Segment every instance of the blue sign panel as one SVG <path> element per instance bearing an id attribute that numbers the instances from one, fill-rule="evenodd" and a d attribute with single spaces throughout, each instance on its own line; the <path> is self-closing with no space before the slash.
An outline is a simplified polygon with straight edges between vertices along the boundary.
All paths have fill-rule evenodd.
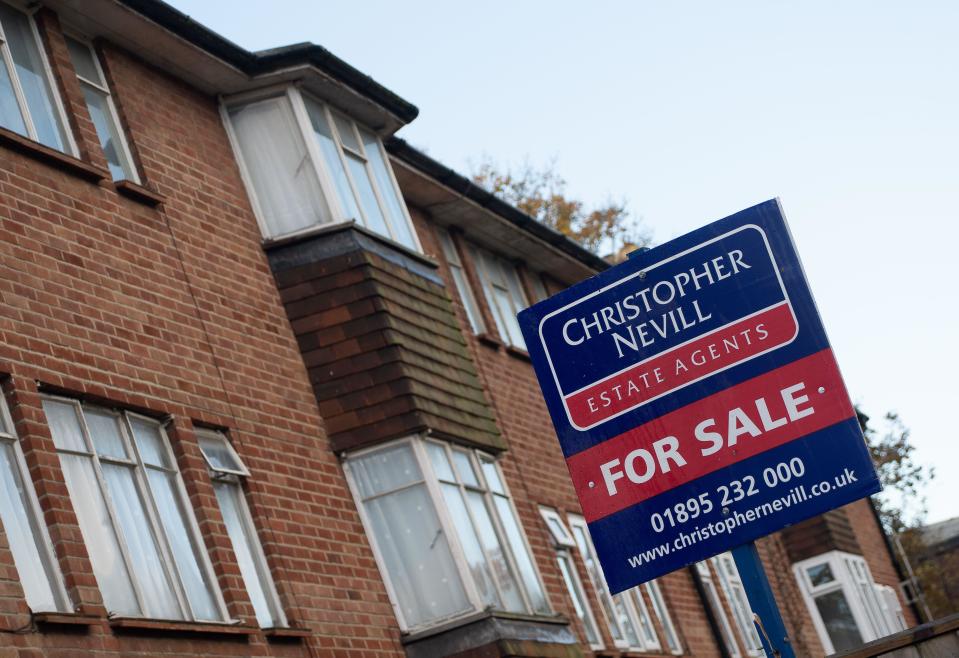
<path id="1" fill-rule="evenodd" d="M 778 201 L 772 200 L 718 221 L 639 255 L 519 313 L 520 324 L 611 591 L 623 590 L 878 491 L 880 487 L 854 412 L 809 290 Z"/>

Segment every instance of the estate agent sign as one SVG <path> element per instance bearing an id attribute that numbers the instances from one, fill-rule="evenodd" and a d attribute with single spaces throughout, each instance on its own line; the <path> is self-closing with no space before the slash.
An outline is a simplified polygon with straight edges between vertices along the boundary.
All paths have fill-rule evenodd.
<path id="1" fill-rule="evenodd" d="M 615 593 L 880 490 L 855 414 L 808 286 L 778 201 L 774 199 L 721 220 L 643 253 L 520 313 L 518 318 L 608 583 Z"/>

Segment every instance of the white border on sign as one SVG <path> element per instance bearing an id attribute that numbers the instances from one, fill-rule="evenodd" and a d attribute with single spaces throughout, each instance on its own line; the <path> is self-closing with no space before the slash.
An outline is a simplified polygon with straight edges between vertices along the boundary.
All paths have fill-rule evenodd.
<path id="1" fill-rule="evenodd" d="M 580 431 L 586 431 L 636 409 L 650 402 L 733 367 L 751 360 L 792 343 L 798 335 L 799 331 L 798 321 L 766 233 L 762 228 L 754 224 L 747 224 L 673 255 L 614 282 L 548 314 L 541 319 L 539 326 L 539 337 L 558 393 L 571 426 Z M 697 336 L 667 350 L 656 354 L 642 361 L 631 364 L 618 371 L 568 394 L 563 394 L 543 333 L 543 326 L 548 319 L 628 281 L 638 276 L 720 240 L 748 229 L 754 229 L 761 235 L 778 281 L 793 319 L 796 330 L 793 336 L 787 341 L 722 368 L 685 383 L 585 427 L 578 425 L 573 421 L 567 403 L 568 398 L 585 389 L 608 380 L 651 359 L 684 346 L 703 337 Z M 714 330 L 715 332 L 754 316 L 782 303 L 778 302 L 771 306 L 735 320 Z"/>

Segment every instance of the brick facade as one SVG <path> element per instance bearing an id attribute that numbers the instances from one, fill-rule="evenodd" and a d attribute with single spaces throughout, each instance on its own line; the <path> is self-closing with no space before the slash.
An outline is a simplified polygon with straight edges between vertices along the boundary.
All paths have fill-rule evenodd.
<path id="1" fill-rule="evenodd" d="M 339 459 L 341 452 L 417 431 L 502 454 L 500 463 L 553 612 L 547 623 L 572 629 L 581 645 L 502 638 L 462 651 L 459 656 L 591 655 L 538 507 L 576 515 L 580 510 L 528 357 L 495 336 L 473 334 L 438 242 L 436 210 L 411 202 L 409 210 L 425 256 L 405 266 L 362 245 L 302 269 L 280 267 L 282 245 L 267 250 L 226 131 L 217 94 L 186 82 L 104 37 L 95 42 L 141 181 L 113 183 L 54 11 L 43 7 L 35 17 L 78 156 L 61 155 L 0 127 L 0 376 L 32 480 L 75 613 L 31 617 L 6 536 L 0 536 L 0 658 L 157 655 L 198 656 L 405 656 L 404 638 Z M 64 395 L 165 420 L 179 470 L 233 625 L 108 618 L 42 407 L 46 394 Z M 196 437 L 196 428 L 223 429 L 252 473 L 242 484 L 290 629 L 275 632 L 259 629 Z M 659 579 L 684 654 L 705 658 L 724 655 L 689 569 Z M 760 542 L 761 552 L 801 656 L 822 656 L 822 648 L 792 573 L 785 539 L 777 534 Z M 877 581 L 895 586 L 898 578 L 872 512 L 864 501 L 845 508 L 849 526 Z M 595 655 L 617 656 L 596 592 L 584 587 L 606 649 Z M 473 237 L 461 228 L 452 233 L 475 291 L 481 288 L 465 242 Z M 574 282 L 556 276 L 546 282 L 552 292 Z M 575 559 L 579 580 L 590 582 L 582 559 Z M 362 324 L 364 340 L 342 340 Z M 496 324 L 478 293 L 487 328 Z"/>

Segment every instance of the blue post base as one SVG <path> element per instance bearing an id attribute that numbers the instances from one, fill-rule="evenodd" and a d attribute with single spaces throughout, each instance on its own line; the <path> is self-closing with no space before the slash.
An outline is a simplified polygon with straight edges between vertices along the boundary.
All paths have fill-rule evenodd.
<path id="1" fill-rule="evenodd" d="M 757 617 L 756 627 L 767 658 L 795 658 L 792 646 L 754 542 L 750 542 L 734 549 L 732 553 L 746 592 L 752 610 Z"/>

